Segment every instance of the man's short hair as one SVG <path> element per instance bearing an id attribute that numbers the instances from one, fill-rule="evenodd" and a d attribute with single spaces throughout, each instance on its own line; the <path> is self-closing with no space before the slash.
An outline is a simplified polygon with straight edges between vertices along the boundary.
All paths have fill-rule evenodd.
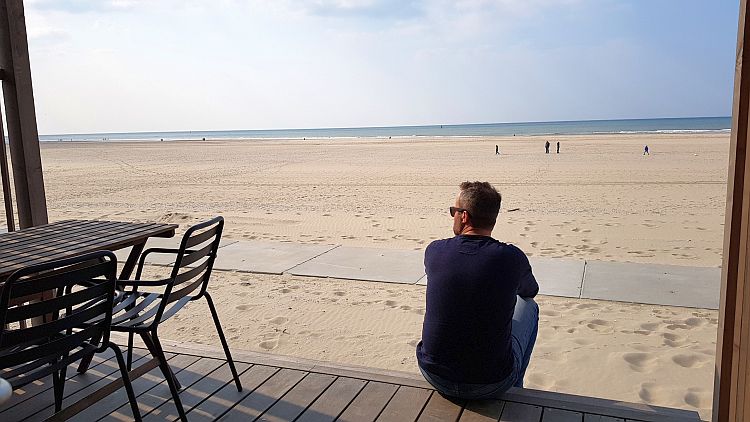
<path id="1" fill-rule="evenodd" d="M 460 184 L 459 205 L 468 210 L 473 226 L 483 229 L 490 229 L 494 228 L 501 204 L 501 195 L 490 183 L 477 181 L 473 182 L 466 181 Z"/>

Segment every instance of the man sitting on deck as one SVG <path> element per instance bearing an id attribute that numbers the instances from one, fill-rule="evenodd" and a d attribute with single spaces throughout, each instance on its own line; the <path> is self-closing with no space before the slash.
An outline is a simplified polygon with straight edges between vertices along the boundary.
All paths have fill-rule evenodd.
<path id="1" fill-rule="evenodd" d="M 450 207 L 455 237 L 432 242 L 425 251 L 425 267 L 428 280 L 422 338 L 416 350 L 419 367 L 426 380 L 444 395 L 465 399 L 497 399 L 512 386 L 522 387 L 523 379 L 537 335 L 539 307 L 532 298 L 538 293 L 538 287 L 527 257 L 518 247 L 490 238 L 500 209 L 501 195 L 488 182 L 465 182 L 460 184 L 460 191 L 454 207 Z"/>

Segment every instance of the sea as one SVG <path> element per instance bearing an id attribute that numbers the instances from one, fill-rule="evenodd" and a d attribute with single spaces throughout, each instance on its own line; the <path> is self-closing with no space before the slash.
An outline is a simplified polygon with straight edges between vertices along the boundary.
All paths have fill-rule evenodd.
<path id="1" fill-rule="evenodd" d="M 337 138 L 373 138 L 436 137 L 451 137 L 561 135 L 613 134 L 686 133 L 730 132 L 731 127 L 731 117 L 691 117 L 689 118 L 667 118 L 599 120 L 499 123 L 430 125 L 412 126 L 287 129 L 194 131 L 130 132 L 59 134 L 48 134 L 40 135 L 40 141 L 178 141 L 235 139 L 246 140 L 269 139 L 305 139 L 309 140 Z"/>

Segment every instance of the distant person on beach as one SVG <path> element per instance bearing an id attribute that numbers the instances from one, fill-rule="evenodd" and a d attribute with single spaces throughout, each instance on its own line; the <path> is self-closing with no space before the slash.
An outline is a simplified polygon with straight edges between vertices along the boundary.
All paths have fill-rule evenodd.
<path id="1" fill-rule="evenodd" d="M 518 247 L 498 241 L 491 236 L 500 209 L 501 194 L 487 182 L 463 182 L 454 206 L 450 207 L 455 237 L 434 241 L 426 248 L 424 262 L 427 276 L 426 307 L 421 341 L 417 344 L 416 353 L 419 368 L 426 380 L 442 394 L 462 399 L 497 399 L 512 386 L 522 387 L 524 375 L 537 337 L 539 308 L 533 299 L 540 290 L 527 257 Z"/>
<path id="2" fill-rule="evenodd" d="M 557 149 L 556 153 L 559 154 L 560 152 L 560 143 L 558 140 L 556 144 Z"/>
<path id="3" fill-rule="evenodd" d="M 546 141 L 545 144 L 545 153 L 549 153 L 550 142 L 548 141 Z"/>
<path id="4" fill-rule="evenodd" d="M 649 150 L 649 149 L 648 145 L 645 145 L 643 155 L 650 155 Z"/>
<path id="5" fill-rule="evenodd" d="M 500 154 L 499 149 L 499 145 L 496 145 L 496 155 L 499 155 Z"/>

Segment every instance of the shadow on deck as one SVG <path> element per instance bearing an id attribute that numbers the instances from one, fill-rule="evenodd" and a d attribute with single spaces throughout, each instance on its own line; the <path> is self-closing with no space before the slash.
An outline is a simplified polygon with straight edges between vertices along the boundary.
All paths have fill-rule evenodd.
<path id="1" fill-rule="evenodd" d="M 448 400 L 433 390 L 420 375 L 362 367 L 347 366 L 260 353 L 237 351 L 233 353 L 244 389 L 238 393 L 221 350 L 202 345 L 179 343 L 163 340 L 163 344 L 171 365 L 183 387 L 180 395 L 190 421 L 251 421 L 256 419 L 272 421 L 410 421 L 561 421 L 595 422 L 632 421 L 699 421 L 697 412 L 527 389 L 511 389 L 502 401 L 460 402 Z M 72 420 L 77 421 L 127 421 L 133 418 L 118 376 L 117 365 L 111 353 L 98 355 L 86 375 L 76 374 L 74 368 L 69 368 L 63 410 L 55 416 L 51 379 L 29 385 L 0 408 L 0 421 Z M 158 368 L 144 349 L 137 349 L 134 365 L 133 384 L 144 421 L 177 420 L 177 412 L 168 389 Z"/>

